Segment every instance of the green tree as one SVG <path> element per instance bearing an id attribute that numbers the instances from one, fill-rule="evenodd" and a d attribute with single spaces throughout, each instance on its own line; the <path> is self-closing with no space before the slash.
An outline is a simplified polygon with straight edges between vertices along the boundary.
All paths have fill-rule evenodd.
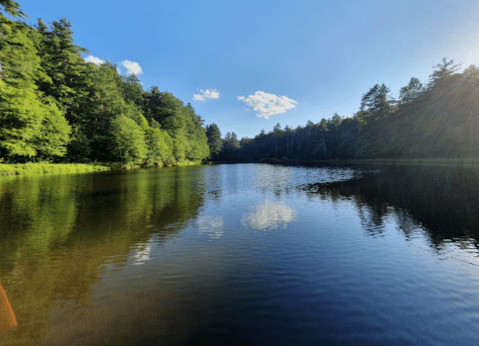
<path id="1" fill-rule="evenodd" d="M 115 141 L 115 145 L 112 149 L 115 153 L 119 155 L 122 162 L 135 165 L 141 164 L 143 160 L 147 157 L 148 149 L 145 140 L 145 133 L 137 123 L 132 119 L 122 114 L 121 114 L 112 121 L 112 135 Z"/>
<path id="2" fill-rule="evenodd" d="M 339 127 L 340 123 L 341 125 L 342 119 L 337 113 L 334 113 L 333 118 L 332 116 L 331 122 L 335 127 Z"/>
<path id="3" fill-rule="evenodd" d="M 89 53 L 89 50 L 73 44 L 73 37 L 72 24 L 64 18 L 59 21 L 54 21 L 50 26 L 51 30 L 48 30 L 46 26 L 40 18 L 36 27 L 40 35 L 36 42 L 36 46 L 41 59 L 43 68 L 52 80 L 52 82 L 37 82 L 39 90 L 43 92 L 48 96 L 52 96 L 56 101 L 59 108 L 64 111 L 67 119 L 71 124 L 76 123 L 81 116 L 79 110 L 81 102 L 81 98 L 87 94 L 85 88 L 89 86 L 88 77 L 86 73 L 87 67 L 80 53 Z"/>
<path id="4" fill-rule="evenodd" d="M 460 64 L 454 64 L 454 61 L 452 59 L 448 61 L 446 58 L 443 58 L 443 61 L 435 66 L 436 70 L 430 75 L 430 81 L 428 85 L 429 88 L 433 87 L 439 84 L 447 79 L 455 73 L 460 68 Z"/>
<path id="5" fill-rule="evenodd" d="M 421 94 L 424 90 L 424 88 L 421 82 L 417 78 L 413 77 L 410 81 L 408 85 L 401 88 L 400 91 L 400 99 L 402 104 L 406 104 L 411 102 Z"/>
<path id="6" fill-rule="evenodd" d="M 220 152 L 223 144 L 219 127 L 214 123 L 210 124 L 212 125 L 207 125 L 206 128 L 206 135 L 208 139 L 208 143 L 211 154 L 211 158 L 213 159 L 217 159 Z"/>
<path id="7" fill-rule="evenodd" d="M 361 102 L 360 111 L 363 112 L 368 112 L 376 118 L 386 117 L 393 109 L 390 101 L 388 96 L 390 89 L 384 84 L 380 85 L 376 83 L 367 93 L 363 95 Z"/>
<path id="8" fill-rule="evenodd" d="M 18 3 L 12 0 L 0 0 L 0 5 L 2 5 L 4 9 L 5 12 L 12 16 L 16 18 L 21 17 L 29 19 L 28 18 L 28 16 L 23 12 Z M 4 16 L 3 15 L 0 10 L 0 15 Z"/>
<path id="9" fill-rule="evenodd" d="M 147 139 L 148 151 L 147 158 L 148 166 L 160 166 L 164 163 L 172 163 L 174 160 L 174 158 L 172 150 L 173 142 L 171 138 L 167 133 L 163 131 L 158 128 L 151 128 L 147 130 Z"/>
<path id="10" fill-rule="evenodd" d="M 144 95 L 144 91 L 142 86 L 139 80 L 135 74 L 133 74 L 127 77 L 125 76 L 121 76 L 122 82 L 120 88 L 122 92 L 123 98 L 127 102 L 131 101 L 139 107 L 144 107 L 144 101 L 145 103 Z"/>
<path id="11" fill-rule="evenodd" d="M 129 109 L 122 96 L 121 91 L 118 86 L 121 76 L 119 76 L 115 65 L 107 61 L 99 66 L 90 63 L 86 64 L 91 72 L 90 76 L 91 80 L 89 89 L 86 90 L 88 94 L 85 106 L 78 120 L 79 131 L 85 135 L 84 137 L 78 136 L 79 141 L 86 138 L 89 142 L 83 143 L 91 149 L 90 159 L 100 161 L 116 161 L 116 155 L 110 150 L 113 146 L 114 142 L 111 133 L 111 121 L 119 114 L 124 113 L 129 114 Z M 89 101 L 94 99 L 95 103 Z M 84 142 L 78 142 L 79 145 Z"/>
<path id="12" fill-rule="evenodd" d="M 0 59 L 5 77 L 0 79 L 0 144 L 2 155 L 22 161 L 35 156 L 46 158 L 53 156 L 63 156 L 65 151 L 65 145 L 69 142 L 71 129 L 52 98 L 38 91 L 35 83 L 37 80 L 48 81 L 48 76 L 44 73 L 33 40 L 32 29 L 22 24 L 16 24 L 4 17 L 0 17 L 0 26 L 2 34 L 6 34 L 7 40 L 0 40 Z"/>
<path id="13" fill-rule="evenodd" d="M 160 120 L 162 116 L 161 107 L 162 107 L 161 98 L 161 93 L 157 86 L 152 86 L 149 91 L 145 92 L 143 95 L 144 100 L 143 101 L 143 113 L 147 120 L 151 124 L 153 120 L 160 125 Z"/>

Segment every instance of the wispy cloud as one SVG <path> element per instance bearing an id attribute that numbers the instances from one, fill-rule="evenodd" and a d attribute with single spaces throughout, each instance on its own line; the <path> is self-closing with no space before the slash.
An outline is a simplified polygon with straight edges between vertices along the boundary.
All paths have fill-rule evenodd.
<path id="1" fill-rule="evenodd" d="M 257 116 L 267 119 L 272 115 L 284 113 L 289 109 L 294 108 L 298 102 L 289 98 L 285 96 L 278 96 L 274 94 L 269 94 L 262 91 L 257 91 L 254 95 L 250 95 L 247 97 L 242 96 L 238 96 L 238 100 L 243 101 L 250 106 L 257 112 Z"/>
<path id="2" fill-rule="evenodd" d="M 100 65 L 104 63 L 105 61 L 98 58 L 90 55 L 89 57 L 88 55 L 88 57 L 84 59 L 86 63 L 91 62 L 99 66 Z"/>
<path id="3" fill-rule="evenodd" d="M 123 66 L 127 69 L 127 74 L 131 75 L 133 74 L 138 75 L 143 73 L 143 72 L 140 66 L 137 62 L 132 62 L 128 60 L 125 60 L 120 63 Z"/>
<path id="4" fill-rule="evenodd" d="M 193 99 L 196 101 L 205 101 L 208 99 L 218 99 L 220 94 L 219 93 L 216 89 L 207 89 L 205 90 L 200 90 L 201 94 L 195 94 L 193 95 Z"/>

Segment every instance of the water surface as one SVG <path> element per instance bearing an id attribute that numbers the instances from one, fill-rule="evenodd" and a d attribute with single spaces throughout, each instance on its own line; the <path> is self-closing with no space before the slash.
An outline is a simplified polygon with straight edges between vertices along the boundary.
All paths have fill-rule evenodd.
<path id="1" fill-rule="evenodd" d="M 104 345 L 161 344 L 184 345 L 239 343 L 269 345 L 309 344 L 314 345 L 420 345 L 475 344 L 479 342 L 479 267 L 477 242 L 479 226 L 479 181 L 476 168 L 423 167 L 419 166 L 302 168 L 255 164 L 239 164 L 68 175 L 3 177 L 0 181 L 0 281 L 19 326 L 9 328 L 5 317 L 0 316 L 0 345 Z"/>

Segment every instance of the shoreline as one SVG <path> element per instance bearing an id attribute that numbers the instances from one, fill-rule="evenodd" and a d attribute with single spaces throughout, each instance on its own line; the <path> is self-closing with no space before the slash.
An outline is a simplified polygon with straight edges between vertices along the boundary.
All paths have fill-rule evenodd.
<path id="1" fill-rule="evenodd" d="M 290 159 L 285 160 L 272 158 L 267 159 L 262 159 L 258 161 L 254 161 L 242 162 L 238 161 L 234 162 L 219 162 L 214 164 L 257 163 L 263 163 L 284 165 L 291 166 L 297 165 L 298 166 L 308 166 L 313 167 L 317 166 L 342 165 L 362 165 L 360 164 L 374 165 L 433 165 L 457 167 L 470 166 L 479 166 L 479 158 L 400 158 L 378 159 L 348 159 L 326 160 L 312 160 Z"/>
<path id="2" fill-rule="evenodd" d="M 184 162 L 177 162 L 176 164 L 172 164 L 160 166 L 145 167 L 128 164 L 123 164 L 118 162 L 106 163 L 30 163 L 18 163 L 14 164 L 4 163 L 0 163 L 0 177 L 5 176 L 30 175 L 47 174 L 64 174 L 87 173 L 102 171 L 132 170 L 137 169 L 165 168 L 168 167 L 185 167 L 202 165 L 201 161 L 186 161 Z"/>
<path id="3" fill-rule="evenodd" d="M 186 167 L 190 166 L 228 164 L 251 163 L 262 163 L 292 166 L 304 166 L 313 167 L 345 165 L 430 165 L 455 167 L 474 166 L 479 166 L 479 159 L 473 158 L 413 158 L 407 159 L 403 158 L 389 159 L 361 159 L 339 160 L 307 160 L 293 159 L 283 160 L 272 158 L 256 161 L 239 161 L 235 162 L 217 161 L 219 162 L 209 161 L 205 163 L 193 161 L 179 162 L 172 164 L 161 166 L 144 167 L 132 165 L 116 163 L 24 163 L 13 164 L 0 163 L 0 177 L 5 176 L 9 176 L 39 174 L 63 174 L 86 173 L 105 171 L 144 169 L 176 167 Z"/>

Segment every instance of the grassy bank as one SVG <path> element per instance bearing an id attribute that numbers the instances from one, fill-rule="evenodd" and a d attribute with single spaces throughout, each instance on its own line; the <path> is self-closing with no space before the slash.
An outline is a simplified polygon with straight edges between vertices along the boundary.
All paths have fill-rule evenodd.
<path id="1" fill-rule="evenodd" d="M 162 165 L 158 166 L 147 167 L 135 164 L 129 164 L 116 162 L 112 163 L 98 163 L 101 165 L 109 167 L 113 170 L 121 169 L 122 170 L 138 169 L 143 168 L 152 168 L 175 167 L 179 167 L 192 166 L 201 165 L 202 161 L 201 160 L 197 161 L 190 161 L 187 160 L 183 161 L 179 161 L 175 163 L 163 163 Z"/>
<path id="2" fill-rule="evenodd" d="M 0 166 L 0 176 L 17 175 L 42 174 L 58 174 L 81 173 L 100 171 L 106 170 L 110 170 L 110 168 L 105 166 L 100 165 L 86 164 L 63 164 L 41 163 L 12 164 L 6 164 L 2 163 Z"/>

